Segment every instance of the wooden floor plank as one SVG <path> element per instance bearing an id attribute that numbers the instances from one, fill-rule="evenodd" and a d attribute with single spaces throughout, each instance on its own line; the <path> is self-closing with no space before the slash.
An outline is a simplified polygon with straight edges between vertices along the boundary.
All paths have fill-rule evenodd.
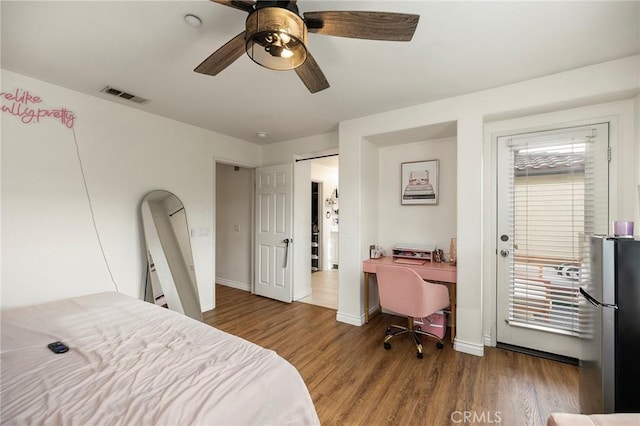
<path id="1" fill-rule="evenodd" d="M 317 271 L 311 274 L 311 287 L 312 291 L 310 295 L 299 300 L 300 302 L 307 303 L 337 310 L 338 304 L 338 270 L 335 269 Z"/>
<path id="2" fill-rule="evenodd" d="M 417 359 L 413 341 L 407 336 L 394 337 L 391 350 L 384 350 L 382 343 L 387 325 L 393 323 L 402 324 L 405 319 L 386 314 L 375 315 L 369 323 L 359 327 L 337 322 L 335 310 L 303 303 L 286 304 L 225 286 L 216 286 L 216 309 L 205 313 L 204 320 L 209 324 L 275 351 L 297 368 L 308 387 L 322 424 L 331 425 L 387 424 L 392 425 L 433 425 L 501 423 L 507 425 L 544 425 L 549 414 L 557 411 L 578 412 L 578 371 L 574 366 L 499 349 L 486 347 L 484 358 L 457 352 L 448 344 L 440 351 L 430 339 L 424 342 L 424 359 Z M 466 415 L 471 422 L 453 422 Z"/>

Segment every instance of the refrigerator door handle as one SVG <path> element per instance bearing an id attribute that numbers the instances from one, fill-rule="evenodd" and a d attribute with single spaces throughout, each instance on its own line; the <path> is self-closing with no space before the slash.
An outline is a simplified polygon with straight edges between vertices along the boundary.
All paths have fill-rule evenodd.
<path id="1" fill-rule="evenodd" d="M 580 292 L 586 299 L 589 302 L 593 305 L 597 307 L 598 306 L 606 307 L 607 308 L 618 309 L 618 306 L 614 304 L 608 304 L 600 302 L 581 287 L 580 288 Z"/>

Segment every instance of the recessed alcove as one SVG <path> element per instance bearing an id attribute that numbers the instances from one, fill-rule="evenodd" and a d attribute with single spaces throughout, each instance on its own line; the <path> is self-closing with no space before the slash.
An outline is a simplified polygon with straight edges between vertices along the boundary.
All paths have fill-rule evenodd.
<path id="1" fill-rule="evenodd" d="M 447 260 L 451 239 L 457 234 L 458 176 L 458 121 L 446 121 L 417 127 L 402 129 L 368 136 L 361 138 L 361 205 L 368 206 L 361 212 L 366 218 L 366 227 L 362 228 L 364 238 L 363 243 L 381 245 L 389 256 L 394 246 L 400 243 L 434 245 L 445 252 Z M 402 203 L 403 187 L 401 173 L 402 163 L 421 162 L 437 159 L 437 176 L 431 176 L 431 180 L 437 183 L 436 190 L 438 197 L 436 204 L 419 204 L 407 205 Z M 369 305 L 373 310 L 378 304 L 377 286 L 371 286 Z"/>
<path id="2" fill-rule="evenodd" d="M 434 245 L 448 254 L 451 237 L 456 237 L 457 179 L 457 122 L 449 121 L 370 136 L 364 138 L 377 147 L 377 164 L 368 164 L 368 167 L 377 167 L 378 182 L 377 187 L 377 239 L 375 243 L 380 245 L 389 253 L 396 243 L 409 243 Z M 401 167 L 403 163 L 419 162 L 437 159 L 437 176 L 432 176 L 432 181 L 438 185 L 434 190 L 438 193 L 437 204 L 431 205 L 422 204 L 406 205 L 401 202 L 402 194 Z"/>

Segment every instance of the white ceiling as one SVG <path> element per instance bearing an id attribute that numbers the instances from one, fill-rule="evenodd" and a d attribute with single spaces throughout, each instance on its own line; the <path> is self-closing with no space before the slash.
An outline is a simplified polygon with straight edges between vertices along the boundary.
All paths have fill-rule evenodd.
<path id="1" fill-rule="evenodd" d="M 272 143 L 336 130 L 340 121 L 482 90 L 640 53 L 640 1 L 612 2 L 467 2 L 395 1 L 298 1 L 300 12 L 330 10 L 372 10 L 420 14 L 420 20 L 414 39 L 409 43 L 359 40 L 309 34 L 308 46 L 332 87 L 311 95 L 293 71 L 270 71 L 255 64 L 245 55 L 215 77 L 194 73 L 193 69 L 210 54 L 244 29 L 246 13 L 208 1 L 68 1 L 6 1 L 1 2 L 2 68 L 258 144 Z M 141 106 L 99 92 L 108 85 L 150 100 Z M 182 19 L 187 12 L 199 16 L 204 25 L 192 29 Z M 256 133 L 267 132 L 267 139 L 257 139 Z"/>

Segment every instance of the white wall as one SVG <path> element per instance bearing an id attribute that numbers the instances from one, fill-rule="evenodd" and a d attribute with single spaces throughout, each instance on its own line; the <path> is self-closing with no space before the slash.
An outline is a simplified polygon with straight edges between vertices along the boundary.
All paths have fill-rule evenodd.
<path id="1" fill-rule="evenodd" d="M 261 164 L 263 167 L 293 162 L 295 157 L 302 155 L 307 156 L 313 156 L 313 154 L 320 154 L 329 151 L 335 152 L 338 147 L 338 132 L 330 132 L 323 134 L 300 138 L 262 146 Z"/>
<path id="2" fill-rule="evenodd" d="M 379 195 L 378 204 L 379 218 L 378 222 L 379 239 L 376 243 L 382 245 L 389 255 L 394 246 L 399 243 L 433 244 L 448 254 L 451 238 L 456 236 L 456 211 L 457 200 L 456 187 L 457 174 L 456 155 L 456 138 L 448 138 L 379 148 Z M 437 205 L 401 205 L 401 162 L 439 159 L 438 186 L 439 199 Z"/>
<path id="3" fill-rule="evenodd" d="M 311 163 L 307 161 L 294 162 L 293 215 L 293 267 L 293 300 L 298 300 L 312 294 L 311 281 L 311 260 L 310 256 L 311 236 L 310 228 L 311 206 L 310 200 L 311 198 Z"/>
<path id="4" fill-rule="evenodd" d="M 254 174 L 252 169 L 239 167 L 236 171 L 234 166 L 221 163 L 216 163 L 216 172 L 216 282 L 221 284 L 249 291 L 251 287 L 252 256 L 253 208 L 252 202 L 254 181 Z"/>
<path id="5" fill-rule="evenodd" d="M 362 325 L 364 321 L 364 289 L 362 283 L 362 260 L 368 257 L 369 245 L 379 240 L 379 217 L 378 212 L 379 186 L 378 147 L 359 134 L 359 128 L 341 123 L 339 132 L 340 144 L 340 163 L 339 167 L 340 185 L 340 217 L 338 295 L 338 305 L 337 320 L 354 325 Z M 359 141 L 356 143 L 350 143 L 345 141 Z M 376 305 L 370 303 L 370 308 Z"/>
<path id="6" fill-rule="evenodd" d="M 294 242 L 292 246 L 294 301 L 311 294 L 310 259 L 310 237 L 309 226 L 310 220 L 311 168 L 310 161 L 301 161 L 294 164 L 294 189 L 293 236 Z M 338 135 L 336 131 L 328 133 L 261 146 L 262 166 L 266 166 L 293 163 L 296 158 L 303 157 L 309 157 L 330 152 L 336 153 L 338 145 Z"/>
<path id="7" fill-rule="evenodd" d="M 341 232 L 340 243 L 339 297 L 338 320 L 362 325 L 364 316 L 363 285 L 361 262 L 367 255 L 368 244 L 379 239 L 378 216 L 374 211 L 379 204 L 377 191 L 372 191 L 370 181 L 376 181 L 376 173 L 366 166 L 371 161 L 373 145 L 365 139 L 369 136 L 384 134 L 452 121 L 457 122 L 457 238 L 458 244 L 457 325 L 456 349 L 478 355 L 483 355 L 483 293 L 485 285 L 483 281 L 483 244 L 486 238 L 483 217 L 483 197 L 490 196 L 483 191 L 483 125 L 484 120 L 529 115 L 533 113 L 566 109 L 573 106 L 588 105 L 605 101 L 635 97 L 640 89 L 640 57 L 635 56 L 484 91 L 352 120 L 340 123 L 339 134 L 341 194 L 341 222 L 347 232 Z M 631 179 L 618 185 L 629 186 Z M 639 167 L 636 161 L 635 170 Z"/>
<path id="8" fill-rule="evenodd" d="M 202 310 L 214 308 L 213 192 L 213 156 L 259 164 L 260 150 L 256 145 L 144 112 L 117 102 L 111 102 L 2 70 L 2 92 L 26 89 L 43 99 L 42 105 L 51 108 L 65 107 L 77 115 L 74 128 L 93 205 L 96 223 L 113 276 L 121 292 L 139 298 L 143 297 L 143 267 L 145 263 L 140 222 L 140 203 L 145 193 L 157 189 L 167 189 L 183 201 L 190 227 L 205 235 L 192 238 L 194 260 Z M 97 242 L 76 156 L 73 132 L 53 119 L 43 119 L 40 123 L 24 124 L 16 117 L 2 113 L 2 307 L 12 307 L 114 289 Z"/>

